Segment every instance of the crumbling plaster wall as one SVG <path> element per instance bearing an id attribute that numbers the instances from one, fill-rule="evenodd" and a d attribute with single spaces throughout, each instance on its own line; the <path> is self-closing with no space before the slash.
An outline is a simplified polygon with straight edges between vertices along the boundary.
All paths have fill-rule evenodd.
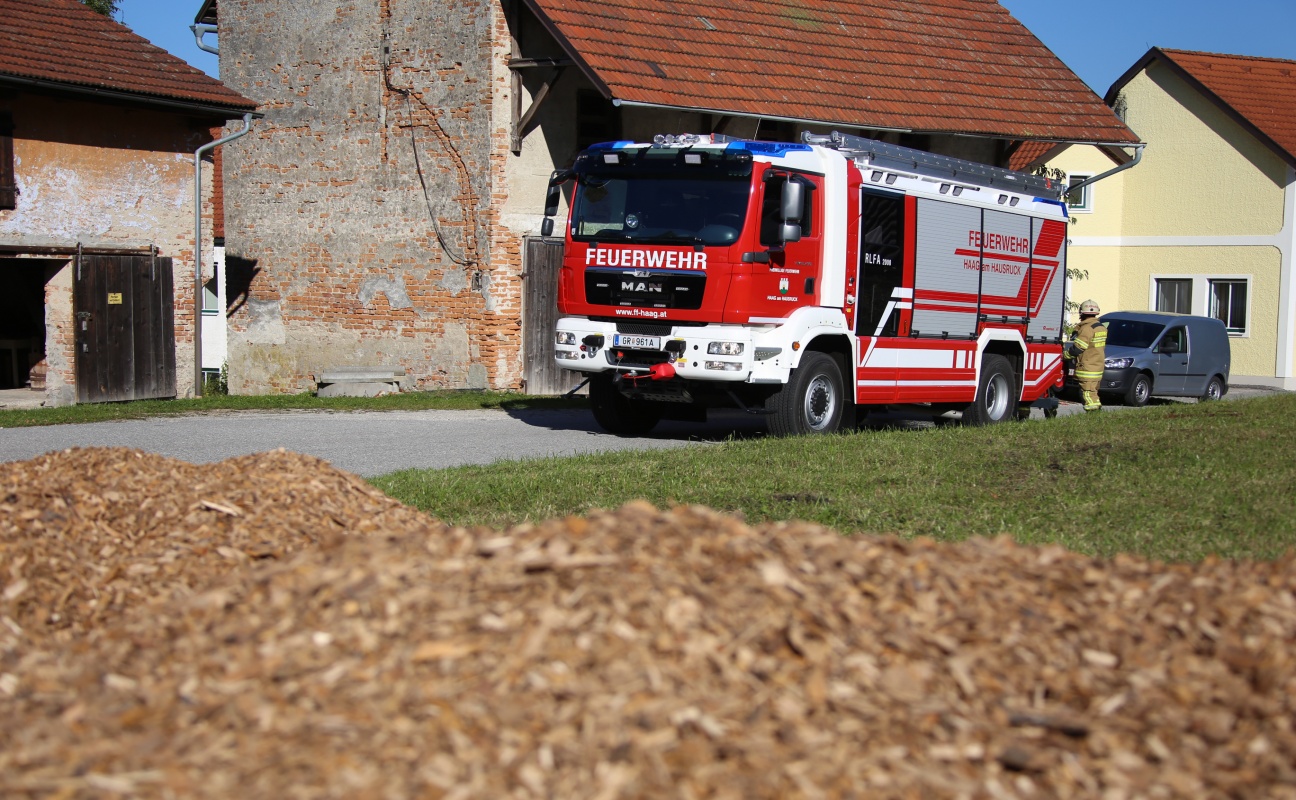
<path id="1" fill-rule="evenodd" d="M 237 393 L 313 390 L 314 375 L 331 366 L 401 366 L 417 388 L 513 388 L 520 382 L 520 261 L 503 244 L 494 203 L 503 169 L 499 132 L 493 128 L 491 78 L 499 9 L 493 0 L 366 0 L 354 3 L 303 3 L 286 0 L 226 0 L 220 4 L 221 78 L 228 86 L 257 101 L 266 118 L 255 122 L 251 134 L 225 146 L 226 244 L 229 255 L 252 263 L 248 287 L 230 286 L 234 307 L 229 330 L 229 388 Z"/>
<path id="2" fill-rule="evenodd" d="M 15 170 L 19 192 L 16 209 L 0 212 L 0 245 L 75 251 L 77 245 L 96 248 L 158 248 L 159 255 L 173 258 L 177 391 L 182 397 L 193 393 L 193 152 L 210 138 L 205 126 L 178 114 L 35 95 L 23 94 L 13 103 Z M 46 287 L 47 405 L 65 405 L 75 402 L 75 356 L 73 342 L 72 261 Z M 210 165 L 205 165 L 205 185 L 210 186 Z"/>

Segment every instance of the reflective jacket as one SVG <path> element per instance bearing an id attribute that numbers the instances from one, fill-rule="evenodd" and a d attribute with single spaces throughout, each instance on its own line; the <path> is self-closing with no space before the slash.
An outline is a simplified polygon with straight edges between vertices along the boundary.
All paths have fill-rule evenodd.
<path id="1" fill-rule="evenodd" d="M 1107 328 L 1094 317 L 1080 323 L 1073 332 L 1072 339 L 1067 348 L 1066 356 L 1076 359 L 1076 373 L 1103 373 L 1105 362 L 1105 347 L 1107 336 Z"/>

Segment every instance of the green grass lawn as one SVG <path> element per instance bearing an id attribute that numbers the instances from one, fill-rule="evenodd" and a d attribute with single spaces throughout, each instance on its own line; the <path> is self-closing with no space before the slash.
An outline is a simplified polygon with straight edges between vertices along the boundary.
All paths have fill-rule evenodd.
<path id="1" fill-rule="evenodd" d="M 582 407 L 586 402 L 584 398 L 543 397 L 491 391 L 439 391 L 401 393 L 372 398 L 319 398 L 311 394 L 246 396 L 212 395 L 201 398 L 86 404 L 54 408 L 0 410 L 0 428 L 80 423 L 174 415 L 232 411 L 269 410 L 391 411 L 402 410 L 456 410 L 494 408 L 543 408 Z"/>
<path id="2" fill-rule="evenodd" d="M 866 430 L 837 436 L 744 440 L 665 451 L 616 453 L 436 470 L 405 470 L 372 481 L 395 498 L 454 524 L 502 526 L 613 507 L 639 497 L 658 505 L 701 504 L 742 515 L 749 521 L 800 519 L 822 523 L 845 533 L 890 533 L 948 541 L 1005 534 L 1027 544 L 1057 543 L 1069 549 L 1106 557 L 1125 552 L 1165 561 L 1194 561 L 1209 557 L 1273 559 L 1296 547 L 1296 457 L 1296 394 L 1203 404 L 1166 404 L 1138 411 L 1082 415 L 977 428 Z"/>

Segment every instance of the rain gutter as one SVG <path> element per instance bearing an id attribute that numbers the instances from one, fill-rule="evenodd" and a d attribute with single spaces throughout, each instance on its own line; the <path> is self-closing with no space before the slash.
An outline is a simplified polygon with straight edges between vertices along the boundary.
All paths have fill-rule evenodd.
<path id="1" fill-rule="evenodd" d="M 194 374 L 195 378 L 194 397 L 202 396 L 202 289 L 201 203 L 201 158 L 205 153 L 245 135 L 250 132 L 251 121 L 253 114 L 249 112 L 243 115 L 243 129 L 227 136 L 199 147 L 194 153 L 195 185 L 194 286 L 194 339 L 195 357 Z"/>

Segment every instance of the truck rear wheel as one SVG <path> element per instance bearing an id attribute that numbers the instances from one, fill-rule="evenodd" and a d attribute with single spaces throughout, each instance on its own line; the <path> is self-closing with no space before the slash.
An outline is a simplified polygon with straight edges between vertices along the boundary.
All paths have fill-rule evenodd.
<path id="1" fill-rule="evenodd" d="M 621 393 L 615 385 L 611 375 L 599 374 L 591 378 L 589 388 L 591 406 L 595 420 L 601 427 L 610 433 L 623 436 L 638 436 L 650 432 L 660 422 L 660 413 L 649 404 L 632 400 Z"/>
<path id="2" fill-rule="evenodd" d="M 843 414 L 845 399 L 841 372 L 836 361 L 825 353 L 811 352 L 804 356 L 800 365 L 792 374 L 789 382 L 767 400 L 765 409 L 770 412 L 768 420 L 768 431 L 776 437 L 831 433 L 838 430 Z"/>
<path id="3" fill-rule="evenodd" d="M 985 355 L 983 362 L 975 401 L 963 412 L 963 422 L 967 425 L 982 425 L 998 423 L 1008 419 L 1013 413 L 1019 398 L 1014 396 L 1013 390 L 1016 384 L 1011 364 L 1006 357 L 995 355 Z"/>

